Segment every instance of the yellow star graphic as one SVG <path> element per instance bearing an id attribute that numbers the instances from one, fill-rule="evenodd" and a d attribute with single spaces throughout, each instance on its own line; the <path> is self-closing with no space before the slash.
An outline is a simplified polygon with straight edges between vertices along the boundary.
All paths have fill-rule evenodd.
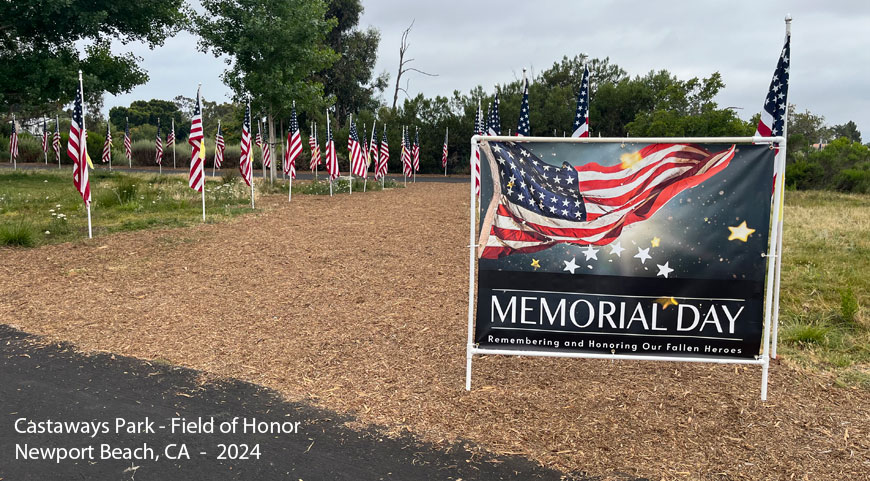
<path id="1" fill-rule="evenodd" d="M 655 302 L 659 303 L 662 307 L 663 310 L 667 309 L 670 305 L 678 305 L 678 302 L 672 297 L 664 297 L 656 300 Z"/>
<path id="2" fill-rule="evenodd" d="M 656 237 L 654 237 L 651 241 L 651 246 L 654 247 L 659 247 L 660 243 L 660 238 Z"/>
<path id="3" fill-rule="evenodd" d="M 535 259 L 532 259 L 531 266 L 536 270 L 541 267 L 539 263 L 539 260 Z"/>
<path id="4" fill-rule="evenodd" d="M 735 227 L 731 226 L 727 228 L 732 232 L 728 238 L 729 241 L 737 239 L 743 242 L 747 242 L 748 236 L 755 232 L 755 229 L 748 228 L 745 220 L 740 225 Z"/>
<path id="5" fill-rule="evenodd" d="M 511 188 L 515 185 L 513 181 L 510 182 L 506 184 L 509 189 L 513 189 Z"/>

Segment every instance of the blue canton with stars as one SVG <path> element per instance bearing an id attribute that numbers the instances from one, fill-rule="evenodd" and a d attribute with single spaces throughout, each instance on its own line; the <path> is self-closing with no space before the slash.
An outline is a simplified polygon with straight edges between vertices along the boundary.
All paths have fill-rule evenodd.
<path id="1" fill-rule="evenodd" d="M 498 93 L 496 93 L 492 104 L 489 112 L 489 116 L 487 120 L 487 133 L 490 135 L 501 135 L 501 130 L 499 108 L 499 100 Z"/>
<path id="2" fill-rule="evenodd" d="M 583 199 L 577 186 L 578 174 L 576 170 L 566 163 L 559 167 L 548 164 L 517 143 L 491 143 L 491 149 L 497 162 L 502 194 L 513 204 L 518 205 L 537 214 L 551 219 L 577 222 L 586 220 L 586 211 Z"/>
<path id="3" fill-rule="evenodd" d="M 519 119 L 516 134 L 520 136 L 530 136 L 529 104 L 528 81 L 526 81 L 525 84 L 523 94 Z"/>
<path id="4" fill-rule="evenodd" d="M 790 45 L 790 35 L 786 41 L 777 64 L 775 72 L 770 85 L 769 92 L 765 100 L 764 109 L 772 115 L 773 119 L 773 125 L 771 126 L 772 135 L 776 136 L 783 134 L 784 121 L 787 105 L 788 84 L 789 79 Z"/>
<path id="5" fill-rule="evenodd" d="M 577 99 L 577 107 L 574 120 L 572 132 L 576 132 L 576 130 L 586 123 L 588 117 L 589 99 L 589 73 L 588 66 L 585 66 L 580 88 Z"/>

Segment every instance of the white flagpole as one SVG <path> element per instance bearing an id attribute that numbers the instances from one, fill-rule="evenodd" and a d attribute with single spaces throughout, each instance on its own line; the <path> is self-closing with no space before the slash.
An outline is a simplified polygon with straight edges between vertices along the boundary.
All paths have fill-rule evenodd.
<path id="1" fill-rule="evenodd" d="M 172 118 L 171 121 L 171 128 L 172 136 L 173 144 L 172 142 L 173 154 L 173 169 L 177 169 L 176 159 L 175 138 L 174 122 L 174 118 Z"/>
<path id="2" fill-rule="evenodd" d="M 352 166 L 353 159 L 350 158 L 351 156 L 349 155 L 349 176 L 350 180 L 349 187 L 349 194 L 352 194 L 353 172 L 353 164 Z M 352 113 L 349 118 L 349 125 L 352 125 Z"/>
<path id="3" fill-rule="evenodd" d="M 46 167 L 47 165 L 47 161 L 48 141 L 47 128 L 47 124 L 44 117 L 43 118 L 44 122 L 43 127 L 44 125 L 44 132 L 43 134 L 46 141 L 45 143 L 44 156 Z"/>
<path id="4" fill-rule="evenodd" d="M 782 252 L 785 185 L 784 181 L 785 175 L 784 168 L 778 175 L 777 181 L 780 185 L 780 196 L 778 200 L 780 204 L 779 213 L 779 217 L 776 224 L 777 234 L 777 245 L 775 262 L 774 285 L 773 315 L 772 324 L 772 336 L 771 357 L 777 359 L 778 326 L 779 316 L 779 304 Z M 783 136 L 786 140 L 779 153 L 785 159 L 787 146 L 788 107 L 786 108 L 784 116 L 783 131 Z M 792 16 L 788 13 L 785 18 L 786 30 L 786 35 L 790 40 Z M 783 101 L 788 105 L 788 95 Z M 781 165 L 786 165 L 784 160 Z"/>
<path id="5" fill-rule="evenodd" d="M 204 174 L 206 154 L 205 149 L 205 144 L 204 127 L 202 137 L 199 141 L 199 146 L 201 159 L 202 179 L 202 188 L 201 192 L 202 206 L 202 219 L 204 223 L 206 219 L 205 208 L 205 187 L 206 183 Z M 201 81 L 198 86 L 197 96 L 197 100 L 201 117 L 203 116 L 201 97 Z M 201 119 L 203 127 L 204 125 L 204 119 Z"/>
<path id="6" fill-rule="evenodd" d="M 80 148 L 84 148 L 85 151 L 84 162 L 87 163 L 87 146 L 86 139 L 87 135 L 85 125 L 85 112 L 86 110 L 83 90 L 82 73 L 80 69 L 79 72 L 80 91 L 82 98 L 82 121 L 80 141 Z M 88 229 L 89 239 L 92 238 L 92 224 L 90 202 L 90 198 L 86 203 L 88 222 Z M 84 168 L 85 170 L 89 167 L 85 164 Z"/>
<path id="7" fill-rule="evenodd" d="M 403 172 L 405 168 L 404 153 L 407 148 L 405 144 L 405 130 L 406 128 L 403 124 L 402 135 L 402 150 L 401 152 L 402 156 Z M 407 184 L 407 174 L 403 174 L 404 180 L 404 185 L 406 188 Z"/>
<path id="8" fill-rule="evenodd" d="M 56 131 L 58 134 L 58 136 L 60 136 L 59 127 L 59 115 L 56 115 Z M 61 162 L 60 155 L 58 155 L 58 168 L 61 169 Z"/>
<path id="9" fill-rule="evenodd" d="M 329 108 L 326 109 L 327 131 L 327 151 L 328 149 L 328 144 L 330 140 L 330 127 Z M 333 180 L 329 172 L 330 192 L 330 196 L 333 196 Z M 327 158 L 326 160 L 327 164 L 331 161 Z M 333 146 L 334 148 L 334 141 Z"/>
<path id="10" fill-rule="evenodd" d="M 12 119 L 12 124 L 13 136 L 15 135 L 17 131 L 17 127 L 15 119 L 15 115 L 13 112 Z M 17 159 L 15 155 L 10 151 L 10 156 L 12 157 L 14 170 L 17 170 Z M 11 136 L 10 138 L 10 145 L 11 143 Z"/>
<path id="11" fill-rule="evenodd" d="M 385 187 L 385 174 L 384 172 L 381 176 L 382 178 L 382 191 Z M 384 133 L 386 133 L 386 129 L 387 127 L 385 123 L 384 128 Z M 380 156 L 380 147 L 379 149 L 379 158 Z M 378 164 L 380 161 L 380 159 L 378 159 Z M 379 170 L 379 167 L 377 167 L 375 168 Z"/>

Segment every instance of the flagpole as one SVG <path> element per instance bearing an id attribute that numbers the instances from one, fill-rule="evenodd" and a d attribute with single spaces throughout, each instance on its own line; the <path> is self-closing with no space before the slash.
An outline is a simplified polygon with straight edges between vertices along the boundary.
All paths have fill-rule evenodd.
<path id="1" fill-rule="evenodd" d="M 87 146 L 86 139 L 87 137 L 85 123 L 85 117 L 84 113 L 86 110 L 83 89 L 82 73 L 80 69 L 78 73 L 79 75 L 80 91 L 82 98 L 82 124 L 80 140 L 80 148 L 84 148 L 85 152 L 85 158 L 84 162 L 87 162 Z M 92 224 L 90 203 L 90 199 L 87 199 L 86 203 L 88 223 L 88 229 L 89 239 L 92 238 Z M 83 168 L 88 169 L 87 164 Z"/>
<path id="2" fill-rule="evenodd" d="M 413 148 L 412 150 L 412 163 L 413 183 L 417 182 L 416 181 L 416 166 L 413 165 Z M 416 127 L 415 142 L 419 139 L 418 138 L 419 129 L 420 128 Z M 418 154 L 416 155 L 419 155 L 419 145 L 418 148 Z"/>
<path id="3" fill-rule="evenodd" d="M 364 177 L 364 192 L 366 192 L 367 176 L 366 174 Z M 367 148 L 364 154 L 366 159 L 368 159 L 369 154 L 368 153 L 368 148 L 367 146 L 363 145 Z M 365 122 L 363 125 L 363 135 L 365 135 Z M 367 170 L 367 164 L 366 166 L 366 172 Z"/>
<path id="4" fill-rule="evenodd" d="M 328 106 L 326 110 L 327 130 L 327 152 L 328 150 L 328 146 L 330 139 L 330 125 L 329 110 Z M 330 196 L 333 197 L 333 180 L 330 172 L 329 176 L 330 190 Z M 326 159 L 327 164 L 331 159 Z M 333 152 L 334 150 L 334 142 L 333 144 Z"/>
<path id="5" fill-rule="evenodd" d="M 11 148 L 12 138 L 17 132 L 17 128 L 15 119 L 15 115 L 13 112 L 12 119 L 12 136 L 10 136 L 10 146 Z M 17 170 L 17 159 L 13 152 L 12 153 L 12 149 L 10 149 L 10 155 L 12 159 L 13 163 L 13 166 L 14 170 Z"/>
<path id="6" fill-rule="evenodd" d="M 785 168 L 778 175 L 777 181 L 780 185 L 780 197 L 777 201 L 780 203 L 779 214 L 776 225 L 777 231 L 777 245 L 775 263 L 773 312 L 771 357 L 777 359 L 778 324 L 779 318 L 779 302 L 781 271 L 783 226 L 784 210 L 785 185 L 784 181 L 785 175 Z M 787 141 L 783 144 L 779 154 L 785 159 L 787 146 L 788 107 L 786 107 L 784 116 L 782 137 Z M 788 13 L 785 18 L 787 40 L 790 40 L 792 16 Z M 785 104 L 788 106 L 788 97 L 786 93 Z M 781 165 L 785 166 L 785 160 Z"/>
<path id="7" fill-rule="evenodd" d="M 449 127 L 445 127 L 445 147 L 447 144 L 449 133 Z M 447 175 L 447 164 L 445 160 L 444 166 L 445 174 L 445 178 Z"/>
<path id="8" fill-rule="evenodd" d="M 352 163 L 353 161 L 352 156 L 349 152 L 349 176 L 350 180 L 349 187 L 349 194 L 352 194 L 353 172 L 353 167 Z M 350 114 L 349 123 L 349 125 L 352 125 L 353 120 L 352 118 L 352 114 Z"/>
<path id="9" fill-rule="evenodd" d="M 47 161 L 48 141 L 47 128 L 47 124 L 45 120 L 45 117 L 43 117 L 44 122 L 43 127 L 44 125 L 44 134 L 43 134 L 45 139 L 44 146 L 44 154 L 45 164 L 47 167 Z"/>
<path id="10" fill-rule="evenodd" d="M 406 128 L 403 124 L 402 135 L 402 153 L 401 151 L 402 157 L 403 170 L 404 172 L 405 167 L 404 154 L 407 147 L 405 144 L 405 130 Z M 404 182 L 404 186 L 407 187 L 407 174 L 403 172 Z"/>
<path id="11" fill-rule="evenodd" d="M 197 99 L 202 125 L 202 136 L 199 141 L 199 147 L 201 164 L 202 190 L 201 188 L 202 211 L 202 219 L 204 223 L 206 219 L 205 206 L 205 183 L 206 185 L 204 170 L 204 165 L 206 157 L 204 127 L 204 120 L 202 120 L 203 113 L 202 109 L 201 94 L 201 82 L 198 83 Z"/>
<path id="12" fill-rule="evenodd" d="M 215 173 L 216 167 L 214 161 L 213 163 L 213 179 L 216 175 Z M 218 132 L 220 132 L 221 122 L 221 121 L 219 118 Z M 215 147 L 216 148 L 215 155 L 216 157 L 217 148 L 218 150 L 217 141 Z"/>
<path id="13" fill-rule="evenodd" d="M 312 128 L 310 134 L 310 135 L 314 136 L 315 142 L 315 144 L 319 150 L 319 144 L 316 137 L 316 123 L 312 122 Z M 317 181 L 318 169 L 318 165 L 315 165 L 314 176 L 314 180 L 316 184 Z M 312 151 L 312 159 L 314 154 Z"/>
<path id="14" fill-rule="evenodd" d="M 58 137 L 60 137 L 59 124 L 59 115 L 56 114 L 56 131 L 58 135 Z M 61 159 L 59 153 L 59 149 L 56 153 L 58 162 L 58 168 L 61 169 Z"/>

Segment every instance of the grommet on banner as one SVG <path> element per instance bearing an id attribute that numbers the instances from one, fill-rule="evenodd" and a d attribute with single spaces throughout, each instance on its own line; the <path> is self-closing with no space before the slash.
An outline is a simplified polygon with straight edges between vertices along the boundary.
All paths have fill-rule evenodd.
<path id="1" fill-rule="evenodd" d="M 774 150 L 774 145 L 775 144 L 771 143 L 769 145 L 769 150 Z"/>

